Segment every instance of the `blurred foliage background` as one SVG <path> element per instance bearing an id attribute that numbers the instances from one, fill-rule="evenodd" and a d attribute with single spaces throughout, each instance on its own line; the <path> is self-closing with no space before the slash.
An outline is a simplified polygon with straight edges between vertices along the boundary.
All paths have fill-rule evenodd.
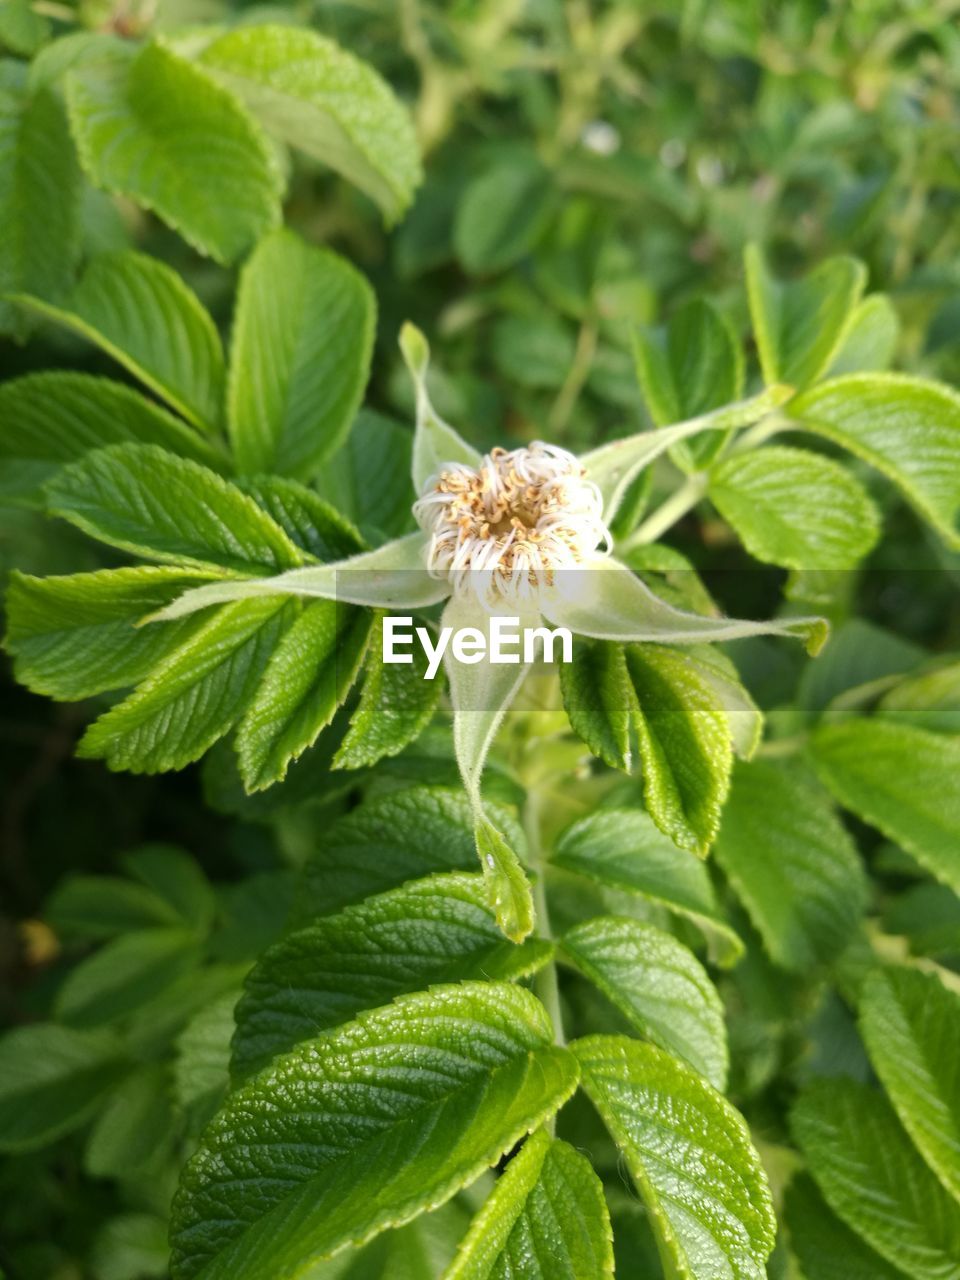
<path id="1" fill-rule="evenodd" d="M 375 65 L 412 107 L 425 157 L 425 180 L 407 217 L 391 230 L 361 192 L 299 156 L 290 177 L 285 219 L 309 241 L 333 244 L 369 276 L 381 306 L 369 407 L 406 425 L 412 402 L 395 343 L 400 323 L 410 318 L 431 336 L 437 358 L 433 389 L 438 409 L 479 444 L 547 438 L 574 448 L 635 429 L 647 421 L 630 354 L 630 325 L 663 321 L 685 299 L 706 293 L 746 333 L 741 251 L 757 239 L 781 274 L 798 274 L 831 253 L 852 253 L 867 262 L 871 289 L 889 293 L 900 321 L 895 367 L 960 382 L 960 4 L 952 0 L 676 0 L 448 0 L 385 0 L 256 7 L 210 1 L 36 4 L 41 20 L 131 36 L 198 23 L 271 19 L 311 25 Z M 0 948 L 2 1017 L 13 1025 L 45 1014 L 69 967 L 93 944 L 54 896 L 68 872 L 110 874 L 150 887 L 149 857 L 122 862 L 129 850 L 160 842 L 191 851 L 183 875 L 206 884 L 199 934 L 205 999 L 230 990 L 248 961 L 282 926 L 294 868 L 321 826 L 350 802 L 356 778 L 321 785 L 322 760 L 262 798 L 241 800 L 216 753 L 204 766 L 160 778 L 117 776 L 70 755 L 89 708 L 57 705 L 19 689 L 4 670 L 0 708 Z M 93 1170 L 79 1138 L 10 1164 L 0 1179 L 0 1264 L 11 1276 L 118 1280 L 164 1273 L 163 1217 L 177 1166 L 173 1119 L 139 1171 L 116 1178 L 108 1153 Z M 744 645 L 744 673 L 768 708 L 793 702 L 798 679 L 810 705 L 960 642 L 956 557 L 940 549 L 887 493 L 887 538 L 860 574 L 831 585 L 827 606 L 841 630 L 814 683 L 798 654 L 760 643 Z M 821 1056 L 856 1052 L 849 1016 L 836 999 L 777 973 L 758 947 L 729 981 L 735 1100 L 761 1128 L 795 1075 Z M 226 326 L 236 274 L 195 255 L 181 239 L 132 205 L 93 192 L 85 202 L 74 268 L 102 249 L 134 245 L 173 264 Z M 955 965 L 960 957 L 960 908 L 950 892 L 920 882 L 904 854 L 873 848 L 874 914 L 899 944 Z M 745 616 L 766 616 L 778 600 L 784 574 L 752 565 L 723 530 L 693 514 L 674 532 L 725 606 Z M 102 563 L 81 535 L 25 509 L 0 507 L 0 571 L 70 572 Z M 116 373 L 105 358 L 47 328 L 24 344 L 0 339 L 3 377 L 55 366 Z M 170 1047 L 196 1008 L 186 999 L 144 1043 L 163 1090 L 182 1101 Z M 0 7 L 1 69 L 31 51 L 19 4 Z M 365 473 L 362 453 L 339 459 L 336 476 Z"/>

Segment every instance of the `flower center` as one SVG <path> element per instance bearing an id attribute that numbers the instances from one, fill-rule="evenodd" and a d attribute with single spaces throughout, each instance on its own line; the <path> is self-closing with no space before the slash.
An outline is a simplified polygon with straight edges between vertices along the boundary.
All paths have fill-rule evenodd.
<path id="1" fill-rule="evenodd" d="M 602 498 L 596 486 L 587 480 L 576 456 L 555 446 L 536 441 L 528 447 L 510 451 L 497 447 L 484 457 L 476 469 L 462 464 L 448 464 L 429 483 L 413 509 L 421 528 L 429 535 L 428 567 L 435 576 L 448 577 L 455 591 L 472 588 L 484 598 L 530 594 L 541 586 L 551 584 L 556 570 L 575 568 L 602 545 L 609 548 L 611 537 L 602 520 Z"/>

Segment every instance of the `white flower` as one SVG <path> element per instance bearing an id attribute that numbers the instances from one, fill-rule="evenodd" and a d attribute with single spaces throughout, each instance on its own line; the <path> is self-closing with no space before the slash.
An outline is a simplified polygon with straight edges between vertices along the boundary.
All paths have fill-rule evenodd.
<path id="1" fill-rule="evenodd" d="M 412 511 L 428 539 L 425 564 L 433 577 L 447 580 L 453 592 L 474 591 L 491 606 L 514 600 L 530 600 L 554 581 L 557 571 L 579 568 L 599 547 L 609 551 L 613 540 L 603 521 L 603 498 L 598 486 L 586 478 L 585 470 L 573 453 L 537 440 L 529 446 L 511 451 L 498 447 L 483 457 L 477 467 L 451 462 L 430 479 Z"/>
<path id="2" fill-rule="evenodd" d="M 546 622 L 598 640 L 692 644 L 766 634 L 800 636 L 814 652 L 826 637 L 826 624 L 817 617 L 755 622 L 685 613 L 660 599 L 617 557 L 608 528 L 627 489 L 638 473 L 675 443 L 709 430 L 730 430 L 755 422 L 784 399 L 784 388 L 771 388 L 754 398 L 697 419 L 608 443 L 579 458 L 542 441 L 511 451 L 496 449 L 482 457 L 434 412 L 425 386 L 429 350 L 423 334 L 406 324 L 400 343 L 418 393 L 412 470 L 418 531 L 338 563 L 308 566 L 261 579 L 229 579 L 194 588 L 152 617 L 171 619 L 214 604 L 259 595 L 291 595 L 328 598 L 390 610 L 413 611 L 446 600 L 442 623 L 455 631 L 470 626 L 488 633 L 492 613 L 518 615 L 526 628 Z M 454 713 L 454 743 L 458 764 L 474 813 L 478 849 L 502 928 L 517 941 L 533 928 L 530 889 L 516 856 L 484 813 L 480 787 L 483 764 L 495 732 L 529 668 L 483 661 L 468 665 L 449 660 L 446 667 Z"/>

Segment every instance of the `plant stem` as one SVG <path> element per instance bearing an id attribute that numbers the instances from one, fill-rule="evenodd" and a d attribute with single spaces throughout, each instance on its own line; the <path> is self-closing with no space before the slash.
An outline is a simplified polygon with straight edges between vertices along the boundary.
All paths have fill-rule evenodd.
<path id="1" fill-rule="evenodd" d="M 563 433 L 589 374 L 596 349 L 598 336 L 596 319 L 591 317 L 584 320 L 579 332 L 573 359 L 564 382 L 548 415 L 548 424 L 552 433 L 559 436 Z"/>
<path id="2" fill-rule="evenodd" d="M 678 489 L 655 511 L 635 529 L 633 533 L 620 544 L 619 551 L 628 551 L 637 546 L 646 545 L 654 542 L 666 532 L 700 501 L 706 490 L 707 483 L 705 474 L 697 473 L 688 477 L 684 484 Z"/>

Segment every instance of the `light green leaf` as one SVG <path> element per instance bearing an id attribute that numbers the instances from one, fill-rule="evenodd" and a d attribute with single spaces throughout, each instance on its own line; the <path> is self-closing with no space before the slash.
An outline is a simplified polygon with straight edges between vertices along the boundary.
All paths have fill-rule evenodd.
<path id="1" fill-rule="evenodd" d="M 638 1032 L 683 1059 L 722 1093 L 726 1084 L 728 1056 L 723 1007 L 716 989 L 694 954 L 670 934 L 654 926 L 625 917 L 607 915 L 580 924 L 563 936 L 561 952 L 622 1012 Z"/>
<path id="2" fill-rule="evenodd" d="M 574 1089 L 578 1076 L 572 1054 L 552 1044 L 552 1029 L 544 1008 L 524 989 L 501 983 L 465 983 L 410 995 L 309 1042 L 279 1060 L 231 1096 L 184 1171 L 172 1211 L 173 1275 L 179 1280 L 202 1274 L 205 1280 L 294 1277 L 318 1260 L 440 1204 L 475 1178 L 560 1106 Z M 292 1143 L 297 1149 L 296 1165 L 288 1162 Z"/>
<path id="3" fill-rule="evenodd" d="M 13 52 L 26 57 L 32 56 L 50 38 L 51 30 L 49 19 L 40 13 L 36 12 L 29 0 L 4 0 L 0 7 L 0 44 Z"/>
<path id="4" fill-rule="evenodd" d="M 305 606 L 270 655 L 258 687 L 244 713 L 237 730 L 236 748 L 243 782 L 248 792 L 264 789 L 285 777 L 288 765 L 313 744 L 322 729 L 328 725 L 353 684 L 370 636 L 371 618 L 367 611 L 320 599 Z M 244 602 L 229 608 L 245 608 Z"/>
<path id="5" fill-rule="evenodd" d="M 5 299 L 8 293 L 28 293 L 54 300 L 68 286 L 78 248 L 80 175 L 62 104 L 52 90 L 42 89 L 27 96 L 0 90 L 0 239 L 4 245 L 0 261 L 0 329 L 21 338 L 27 335 L 25 317 Z"/>
<path id="6" fill-rule="evenodd" d="M 90 1272 L 99 1280 L 158 1280 L 167 1274 L 169 1253 L 166 1222 L 162 1217 L 149 1213 L 128 1212 L 109 1217 L 97 1232 L 90 1253 Z"/>
<path id="7" fill-rule="evenodd" d="M 225 607 L 191 633 L 188 639 L 158 664 L 140 686 L 91 725 L 76 750 L 82 758 L 104 758 L 111 769 L 150 773 L 179 769 L 197 759 L 237 723 L 256 692 L 268 662 L 291 619 L 289 602 L 269 598 Z"/>
<path id="8" fill-rule="evenodd" d="M 936 974 L 905 968 L 875 970 L 868 978 L 861 997 L 860 1027 L 873 1065 L 901 1121 L 922 1155 L 955 1199 L 960 1200 L 960 995 L 946 987 Z"/>
<path id="9" fill-rule="evenodd" d="M 769 384 L 784 383 L 800 390 L 816 382 L 829 367 L 845 339 L 866 282 L 866 271 L 862 263 L 850 257 L 828 258 L 801 280 L 782 283 L 771 276 L 756 245 L 749 245 L 745 254 L 746 282 L 754 331 L 765 381 Z"/>
<path id="10" fill-rule="evenodd" d="M 266 230 L 280 221 L 282 185 L 274 156 L 259 127 L 230 92 L 163 44 L 150 42 L 131 57 L 127 55 L 69 72 L 65 82 L 70 121 L 84 170 L 94 186 L 132 199 L 158 215 L 200 252 L 225 263 L 233 260 Z"/>
<path id="11" fill-rule="evenodd" d="M 145 614 L 176 598 L 179 593 L 202 579 L 202 575 L 166 566 L 140 566 L 59 577 L 39 578 L 12 572 L 6 600 L 8 628 L 3 647 L 14 657 L 14 674 L 28 689 L 61 700 L 83 699 L 104 691 L 135 685 L 196 629 L 196 618 L 140 629 L 135 625 Z"/>
<path id="12" fill-rule="evenodd" d="M 89 1119 L 129 1067 L 123 1062 L 120 1042 L 110 1033 L 78 1031 L 47 1022 L 11 1029 L 0 1040 L 0 1151 L 21 1152 L 39 1148 L 78 1128 Z"/>
<path id="13" fill-rule="evenodd" d="M 587 1159 L 567 1143 L 552 1138 L 542 1129 L 528 1139 L 519 1154 L 511 1160 L 461 1243 L 456 1258 L 443 1275 L 443 1280 L 497 1280 L 512 1276 L 549 1276 L 553 1280 L 601 1280 L 614 1275 L 611 1228 L 602 1185 Z"/>
<path id="14" fill-rule="evenodd" d="M 366 281 L 350 263 L 333 252 L 306 244 L 289 231 L 279 230 L 264 238 L 246 264 L 240 278 L 232 341 L 228 401 L 228 423 L 238 469 L 246 473 L 273 472 L 309 481 L 344 439 L 359 405 L 369 372 L 376 315 L 375 297 Z"/>
<path id="15" fill-rule="evenodd" d="M 748 911 L 775 963 L 798 974 L 830 963 L 847 946 L 866 907 L 867 889 L 863 869 L 854 843 L 832 807 L 826 793 L 798 762 L 757 761 L 737 764 L 714 854 Z"/>
<path id="16" fill-rule="evenodd" d="M 831 1209 L 874 1250 L 913 1280 L 951 1280 L 960 1267 L 960 1205 L 950 1197 L 910 1143 L 889 1103 L 877 1092 L 847 1079 L 821 1080 L 807 1090 L 793 1109 L 792 1127 L 813 1176 Z"/>
<path id="17" fill-rule="evenodd" d="M 656 430 L 642 432 L 612 441 L 582 455 L 581 460 L 587 479 L 596 484 L 604 499 L 604 516 L 608 523 L 613 519 L 635 477 L 659 456 L 683 442 L 705 433 L 726 432 L 755 423 L 790 397 L 790 387 L 773 386 L 753 397 L 690 420 Z"/>
<path id="18" fill-rule="evenodd" d="M 414 489 L 420 494 L 445 463 L 461 463 L 476 469 L 480 461 L 480 454 L 460 437 L 454 429 L 437 415 L 430 400 L 426 381 L 430 355 L 430 348 L 424 335 L 410 322 L 406 322 L 401 329 L 399 341 L 404 360 L 415 386 L 416 396 L 416 426 L 413 445 L 412 474 Z"/>
<path id="19" fill-rule="evenodd" d="M 211 317 L 177 273 L 160 261 L 132 251 L 121 251 L 98 256 L 87 268 L 67 303 L 56 307 L 40 299 L 18 295 L 17 301 L 43 318 L 58 322 L 101 348 L 192 424 L 210 430 L 218 427 L 222 412 L 224 369 L 220 339 Z"/>
<path id="20" fill-rule="evenodd" d="M 482 660 L 471 664 L 460 662 L 447 650 L 444 659 L 454 717 L 453 738 L 456 761 L 473 810 L 477 850 L 500 927 L 513 942 L 521 942 L 533 928 L 534 918 L 532 892 L 522 865 L 502 833 L 485 816 L 481 792 L 481 780 L 485 760 L 501 722 L 532 665 L 518 660 L 516 665 L 489 661 L 491 616 L 477 600 L 455 595 L 448 601 L 441 619 L 441 627 L 450 627 L 453 634 L 472 628 L 487 639 Z M 521 631 L 536 625 L 538 618 L 530 606 L 516 603 Z"/>
<path id="21" fill-rule="evenodd" d="M 471 181 L 459 202 L 454 227 L 454 243 L 459 259 L 470 274 L 491 274 L 512 266 L 533 248 L 543 232 L 555 193 L 548 173 L 533 156 L 512 158 L 496 164 Z"/>
<path id="22" fill-rule="evenodd" d="M 873 294 L 861 301 L 855 309 L 849 326 L 839 349 L 836 353 L 828 371 L 830 378 L 849 373 L 885 371 L 892 362 L 899 337 L 900 324 L 897 312 L 891 300 L 885 294 Z"/>
<path id="23" fill-rule="evenodd" d="M 59 991 L 55 1005 L 57 1017 L 66 1024 L 80 1028 L 92 1028 L 122 1019 L 136 1012 L 141 1005 L 173 986 L 179 978 L 198 968 L 201 953 L 196 933 L 183 927 L 146 929 L 126 934 L 111 941 L 72 969 Z"/>
<path id="24" fill-rule="evenodd" d="M 952 387 L 896 373 L 851 374 L 831 380 L 791 402 L 790 415 L 806 429 L 826 437 L 869 463 L 890 479 L 925 520 L 929 522 L 951 548 L 960 549 L 960 395 Z"/>
<path id="25" fill-rule="evenodd" d="M 650 417 L 656 426 L 663 427 L 712 412 L 739 399 L 743 392 L 744 362 L 741 344 L 724 315 L 705 299 L 693 299 L 675 311 L 665 329 L 638 329 L 635 334 L 634 356 L 637 373 Z M 692 443 L 675 445 L 674 457 L 687 470 L 704 466 L 714 457 L 726 438 L 722 433 L 711 431 Z"/>
<path id="26" fill-rule="evenodd" d="M 564 626 L 583 636 L 607 640 L 687 644 L 735 639 L 761 635 L 793 636 L 803 640 L 809 653 L 816 654 L 826 641 L 829 627 L 823 618 L 791 617 L 781 621 L 761 622 L 704 616 L 677 609 L 660 599 L 627 567 L 615 560 L 598 557 L 584 563 L 581 569 L 556 571 L 553 584 L 540 590 L 540 603 L 544 615 L 553 625 Z"/>
<path id="27" fill-rule="evenodd" d="M 3 474 L 0 480 L 0 497 L 17 501 L 40 502 L 39 489 L 65 464 L 76 461 L 92 449 L 125 442 L 151 443 L 217 468 L 224 460 L 206 440 L 182 422 L 125 385 L 83 373 L 57 371 L 31 374 L 0 384 L 0 458 Z"/>
<path id="28" fill-rule="evenodd" d="M 225 570 L 244 573 L 268 572 L 302 563 L 303 555 L 283 531 L 250 497 L 215 473 L 187 459 L 178 458 L 155 445 L 126 444 L 93 451 L 81 461 L 65 467 L 45 486 L 49 510 L 102 542 L 163 562 L 170 561 L 219 573 Z"/>
<path id="29" fill-rule="evenodd" d="M 349 727 L 334 758 L 333 767 L 354 769 L 375 764 L 380 759 L 396 755 L 418 736 L 432 718 L 442 691 L 442 681 L 426 679 L 427 659 L 422 647 L 414 646 L 410 664 L 384 663 L 383 658 L 383 617 L 381 613 L 376 617 L 366 657 L 366 672 L 359 702 L 351 718 Z"/>
<path id="30" fill-rule="evenodd" d="M 412 121 L 390 87 L 375 70 L 323 36 L 300 27 L 281 25 L 245 25 L 225 34 L 204 48 L 200 59 L 202 67 L 237 94 L 270 132 L 328 165 L 369 195 L 380 207 L 388 223 L 396 222 L 407 207 L 421 178 L 420 158 Z"/>
<path id="31" fill-rule="evenodd" d="M 922 671 L 899 683 L 880 700 L 878 711 L 885 718 L 940 732 L 960 733 L 960 662 L 952 662 L 927 671 Z"/>
<path id="32" fill-rule="evenodd" d="M 790 1236 L 791 1249 L 801 1264 L 804 1280 L 903 1280 L 904 1272 L 892 1267 L 832 1213 L 809 1177 L 802 1175 L 792 1179 L 785 1194 L 784 1213 Z"/>
<path id="33" fill-rule="evenodd" d="M 84 1168 L 91 1177 L 126 1177 L 155 1171 L 157 1163 L 171 1148 L 176 1132 L 169 1066 L 159 1064 L 141 1065 L 115 1088 L 92 1129 L 84 1153 Z"/>
<path id="34" fill-rule="evenodd" d="M 323 841 L 304 865 L 303 884 L 296 906 L 298 919 L 306 921 L 433 872 L 476 869 L 476 857 L 471 806 L 461 790 L 434 786 L 419 786 L 372 797 L 329 827 Z M 521 831 L 505 812 L 495 812 L 497 823 L 506 830 L 512 846 L 522 843 Z"/>
<path id="35" fill-rule="evenodd" d="M 752 556 L 762 561 L 795 569 L 851 569 L 870 552 L 880 535 L 880 521 L 876 507 L 861 484 L 846 469 L 830 459 L 792 447 L 770 446 L 729 456 L 714 469 L 709 480 L 709 496 Z"/>
<path id="36" fill-rule="evenodd" d="M 719 828 L 720 813 L 727 794 L 733 761 L 733 745 L 727 713 L 711 682 L 700 674 L 699 664 L 682 653 L 659 645 L 627 645 L 625 652 L 626 664 L 635 697 L 634 721 L 642 770 L 645 806 L 657 824 L 678 846 L 704 856 Z"/>
<path id="37" fill-rule="evenodd" d="M 762 1280 L 775 1241 L 776 1222 L 766 1178 L 744 1120 L 725 1099 L 688 1067 L 656 1047 L 619 1036 L 592 1036 L 571 1045 L 581 1065 L 583 1086 L 621 1152 L 645 1204 L 667 1274 L 680 1280 L 701 1280 L 706 1276 L 729 1277 L 733 1280 Z"/>
<path id="38" fill-rule="evenodd" d="M 877 720 L 855 719 L 819 727 L 812 741 L 813 759 L 821 778 L 840 803 L 910 853 L 938 879 L 960 893 L 960 791 L 956 785 L 960 772 L 960 738 L 940 735 L 910 726 Z"/>
<path id="39" fill-rule="evenodd" d="M 629 772 L 632 765 L 630 734 L 636 711 L 636 702 L 628 672 L 623 646 L 614 643 L 577 641 L 573 647 L 573 662 L 560 665 L 560 677 L 564 706 L 572 727 L 594 754 L 611 767 Z"/>
<path id="40" fill-rule="evenodd" d="M 532 973 L 550 958 L 551 945 L 531 938 L 519 947 L 506 942 L 492 915 L 481 876 L 459 872 L 431 876 L 375 896 L 288 935 L 264 953 L 246 980 L 244 994 L 237 1007 L 231 1067 L 235 1079 L 243 1079 L 300 1042 L 353 1018 L 363 1010 L 388 1004 L 398 995 L 437 984 L 467 979 L 508 980 Z"/>
<path id="41" fill-rule="evenodd" d="M 597 884 L 652 901 L 692 920 L 703 932 L 719 941 L 722 959 L 730 964 L 743 953 L 742 942 L 721 913 L 706 866 L 694 855 L 678 849 L 669 838 L 661 833 L 647 814 L 637 809 L 601 810 L 573 824 L 562 833 L 548 865 L 581 876 Z"/>
<path id="42" fill-rule="evenodd" d="M 388 609 L 417 609 L 436 603 L 449 595 L 449 585 L 430 574 L 424 566 L 425 537 L 418 532 L 385 544 L 381 547 L 329 564 L 310 566 L 265 578 L 216 582 L 186 592 L 179 599 L 152 616 L 151 621 L 163 621 L 181 617 L 214 604 L 230 601 L 253 600 L 259 597 L 293 596 L 324 599 Z"/>

